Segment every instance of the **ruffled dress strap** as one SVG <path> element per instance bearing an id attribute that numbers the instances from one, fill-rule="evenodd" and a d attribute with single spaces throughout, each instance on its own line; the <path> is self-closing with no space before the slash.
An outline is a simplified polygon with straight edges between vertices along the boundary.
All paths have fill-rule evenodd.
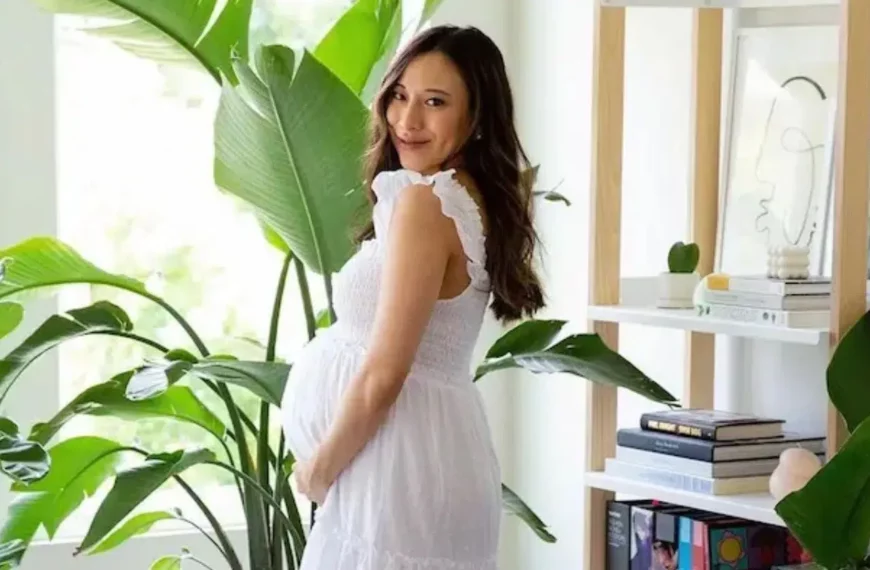
<path id="1" fill-rule="evenodd" d="M 490 284 L 489 276 L 486 270 L 486 239 L 479 207 L 467 190 L 455 177 L 455 168 L 427 176 L 414 171 L 404 169 L 392 171 L 385 171 L 378 174 L 373 181 L 372 188 L 377 198 L 377 202 L 374 208 L 373 219 L 376 234 L 379 240 L 385 241 L 395 201 L 404 189 L 417 184 L 423 184 L 433 187 L 433 193 L 440 199 L 442 213 L 453 220 L 467 260 L 467 266 L 473 287 L 488 291 Z"/>

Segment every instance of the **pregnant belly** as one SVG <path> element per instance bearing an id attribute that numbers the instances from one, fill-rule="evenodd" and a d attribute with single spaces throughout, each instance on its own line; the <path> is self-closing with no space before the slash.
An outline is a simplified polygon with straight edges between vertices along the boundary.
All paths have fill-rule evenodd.
<path id="1" fill-rule="evenodd" d="M 308 344 L 294 361 L 283 398 L 281 415 L 284 433 L 290 450 L 298 460 L 305 460 L 309 458 L 326 433 L 337 411 L 342 393 L 362 363 L 364 351 L 361 346 L 338 338 L 334 330 L 327 330 Z"/>

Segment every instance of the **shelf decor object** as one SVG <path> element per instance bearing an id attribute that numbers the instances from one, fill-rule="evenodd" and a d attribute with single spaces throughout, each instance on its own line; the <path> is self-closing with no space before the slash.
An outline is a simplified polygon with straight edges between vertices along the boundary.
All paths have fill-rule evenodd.
<path id="1" fill-rule="evenodd" d="M 691 243 L 676 242 L 669 250 L 667 261 L 669 270 L 658 275 L 658 292 L 657 307 L 662 308 L 691 308 L 693 304 L 693 295 L 700 278 L 696 271 L 700 253 L 697 244 Z"/>
<path id="2" fill-rule="evenodd" d="M 596 0 L 594 22 L 590 199 L 589 310 L 590 327 L 613 349 L 618 349 L 620 323 L 633 323 L 686 330 L 686 361 L 681 403 L 685 408 L 714 408 L 714 336 L 718 334 L 814 345 L 832 356 L 848 331 L 858 322 L 870 347 L 870 318 L 861 321 L 867 310 L 867 255 L 870 136 L 870 8 L 869 0 Z M 640 304 L 623 295 L 620 271 L 626 10 L 635 6 L 691 9 L 692 27 L 689 188 L 689 240 L 699 246 L 698 273 L 702 278 L 713 273 L 719 226 L 721 136 L 724 13 L 727 9 L 835 6 L 839 9 L 836 91 L 830 165 L 829 226 L 830 271 L 828 320 L 825 327 L 799 328 L 770 326 L 697 315 L 692 309 L 656 309 L 654 299 Z M 870 489 L 870 454 L 855 451 L 863 443 L 870 447 L 870 421 L 848 427 L 843 417 L 858 418 L 854 403 L 870 401 L 832 391 L 829 368 L 829 398 L 837 399 L 837 408 L 830 400 L 826 403 L 825 466 L 799 490 L 779 501 L 769 492 L 729 495 L 702 494 L 619 476 L 604 469 L 615 457 L 617 446 L 617 389 L 589 382 L 586 406 L 586 457 L 583 570 L 606 569 L 608 501 L 620 494 L 677 504 L 782 527 L 801 516 L 825 516 L 826 526 L 788 527 L 818 559 L 824 558 L 824 533 L 837 533 L 839 543 L 851 536 L 855 552 L 863 537 L 851 529 L 870 532 L 870 498 L 851 488 L 836 488 L 836 482 Z M 823 515 L 806 507 L 820 496 L 827 496 L 835 514 Z M 861 468 L 849 479 L 845 476 L 849 466 Z M 760 251 L 764 263 L 767 247 Z"/>

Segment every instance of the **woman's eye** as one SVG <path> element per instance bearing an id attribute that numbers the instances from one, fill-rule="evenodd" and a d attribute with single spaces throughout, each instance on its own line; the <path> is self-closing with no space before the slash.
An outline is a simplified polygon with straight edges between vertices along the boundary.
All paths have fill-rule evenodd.
<path id="1" fill-rule="evenodd" d="M 435 106 L 440 106 L 444 104 L 444 103 L 443 99 L 437 98 L 431 98 L 427 101 L 430 105 Z"/>
<path id="2" fill-rule="evenodd" d="M 404 98 L 403 94 L 402 94 L 398 92 L 393 92 L 393 99 L 398 100 L 403 100 Z"/>

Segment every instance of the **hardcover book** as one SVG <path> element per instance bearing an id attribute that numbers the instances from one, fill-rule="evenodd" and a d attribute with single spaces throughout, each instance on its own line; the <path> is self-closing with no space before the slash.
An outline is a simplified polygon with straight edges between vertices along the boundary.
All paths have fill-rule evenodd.
<path id="1" fill-rule="evenodd" d="M 645 430 L 664 432 L 694 438 L 717 441 L 730 441 L 753 438 L 774 437 L 782 434 L 783 419 L 767 418 L 721 410 L 699 409 L 672 409 L 641 414 L 640 427 Z"/>

